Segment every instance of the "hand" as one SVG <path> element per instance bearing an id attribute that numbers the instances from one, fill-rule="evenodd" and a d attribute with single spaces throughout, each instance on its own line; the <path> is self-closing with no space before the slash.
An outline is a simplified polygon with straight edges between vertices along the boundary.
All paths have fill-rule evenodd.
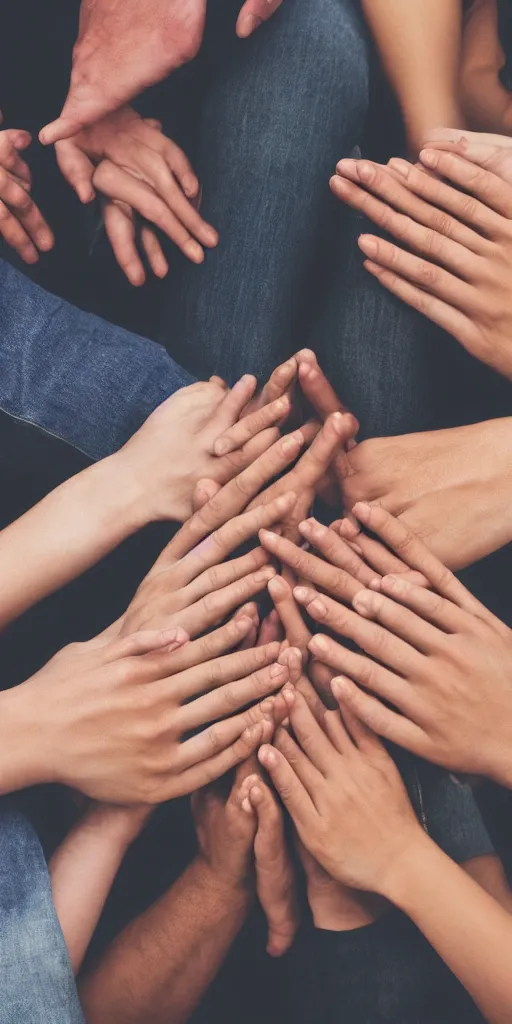
<path id="1" fill-rule="evenodd" d="M 326 661 L 347 677 L 332 683 L 335 695 L 377 733 L 424 758 L 457 772 L 488 776 L 509 788 L 512 783 L 512 768 L 509 762 L 512 745 L 512 631 L 485 609 L 405 527 L 383 510 L 357 506 L 357 514 L 366 517 L 369 527 L 391 547 L 397 547 L 412 564 L 421 564 L 434 592 L 427 591 L 394 576 L 385 577 L 376 585 L 377 592 L 361 591 L 352 603 L 361 617 L 365 635 L 360 645 L 370 656 L 355 653 L 325 637 L 313 639 L 312 649 L 323 648 Z M 348 624 L 342 634 L 354 639 L 359 631 Z"/>
<path id="2" fill-rule="evenodd" d="M 180 624 L 192 638 L 203 633 L 264 589 L 275 571 L 268 563 L 268 555 L 259 547 L 233 560 L 228 560 L 229 555 L 256 534 L 262 521 L 273 521 L 286 511 L 295 499 L 292 494 L 278 499 L 270 505 L 234 518 L 184 557 L 174 561 L 170 555 L 171 543 L 142 583 L 117 627 L 123 635 L 151 624 L 152 628 Z"/>
<path id="3" fill-rule="evenodd" d="M 273 704 L 263 699 L 281 687 L 288 677 L 285 667 L 276 665 L 278 644 L 240 652 L 183 669 L 171 650 L 147 655 L 147 651 L 159 646 L 182 645 L 187 637 L 181 629 L 145 633 L 101 644 L 95 643 L 73 645 L 55 658 L 29 681 L 2 696 L 14 728 L 19 721 L 32 751 L 34 734 L 40 737 L 32 768 L 35 781 L 57 781 L 73 787 L 98 800 L 111 803 L 159 803 L 188 793 L 214 780 L 249 755 L 273 728 Z M 264 702 L 235 713 L 261 697 Z M 185 741 L 185 735 L 204 726 L 208 726 Z M 201 653 L 201 645 L 196 647 L 196 657 Z"/>
<path id="4" fill-rule="evenodd" d="M 223 485 L 268 448 L 279 434 L 277 428 L 259 432 L 259 423 L 250 417 L 244 436 L 252 435 L 252 441 L 238 451 L 222 457 L 212 455 L 216 439 L 235 423 L 256 383 L 255 378 L 245 376 L 228 392 L 215 383 L 201 382 L 182 389 L 174 394 L 155 410 L 139 430 L 111 460 L 128 492 L 134 492 L 141 526 L 148 522 L 161 519 L 185 520 L 193 514 L 193 498 L 197 483 L 205 476 Z M 275 421 L 280 414 L 274 410 L 269 418 Z"/>
<path id="5" fill-rule="evenodd" d="M 357 445 L 346 455 L 346 475 L 342 485 L 343 505 L 350 510 L 358 500 L 381 505 L 423 538 L 434 553 L 453 570 L 463 568 L 506 544 L 512 537 L 508 512 L 512 498 L 512 481 L 510 472 L 512 442 L 511 421 L 507 418 L 450 429 L 386 438 L 369 439 Z M 344 535 L 368 555 L 374 546 L 356 532 L 348 530 Z M 388 568 L 378 561 L 373 563 L 380 574 L 399 571 L 398 567 Z"/>
<path id="6" fill-rule="evenodd" d="M 391 864 L 394 870 L 401 859 L 410 856 L 426 839 L 417 820 L 396 766 L 378 739 L 350 714 L 346 713 L 343 721 L 338 712 L 327 712 L 324 721 L 326 733 L 316 722 L 303 697 L 285 686 L 285 693 L 295 740 L 282 728 L 277 731 L 273 746 L 264 745 L 258 754 L 292 818 L 300 839 L 309 852 L 331 877 L 353 888 L 387 895 L 386 877 Z"/>
<path id="7" fill-rule="evenodd" d="M 127 103 L 145 89 L 159 82 L 196 56 L 202 43 L 206 12 L 206 0 L 123 0 L 81 0 L 79 36 L 74 48 L 70 88 L 60 117 L 41 131 L 39 140 L 44 144 L 51 144 L 70 137 Z M 271 16 L 282 0 L 245 0 L 237 24 L 238 36 L 247 37 L 264 20 Z"/>
<path id="8" fill-rule="evenodd" d="M 196 826 L 199 848 L 199 856 L 217 882 L 231 890 L 240 887 L 244 889 L 250 888 L 253 880 L 253 846 L 257 828 L 255 815 L 242 809 L 242 804 L 246 794 L 241 786 L 247 775 L 246 764 L 242 763 L 238 766 L 234 782 L 226 801 L 218 785 L 211 785 L 192 794 L 192 808 Z"/>
<path id="9" fill-rule="evenodd" d="M 54 246 L 54 235 L 30 195 L 31 177 L 29 167 L 19 154 L 30 145 L 31 135 L 26 131 L 10 129 L 0 132 L 0 235 L 9 246 L 13 248 L 24 262 L 32 264 L 38 261 L 39 251 L 46 252 Z M 3 119 L 0 112 L 0 124 Z"/>
<path id="10" fill-rule="evenodd" d="M 307 896 L 314 924 L 317 929 L 337 932 L 354 930 L 371 924 L 389 910 L 389 903 L 374 894 L 352 889 L 332 878 L 309 853 L 301 842 L 297 839 L 297 845 L 300 858 L 306 876 Z"/>
<path id="11" fill-rule="evenodd" d="M 254 756 L 248 764 L 253 771 L 242 781 L 242 807 L 246 813 L 254 812 L 257 820 L 257 829 L 254 841 L 254 853 L 257 895 L 268 922 L 267 954 L 274 957 L 283 956 L 291 946 L 299 925 L 299 915 L 295 885 L 295 874 L 292 857 L 286 841 L 283 814 L 275 795 L 262 779 L 257 760 Z"/>
<path id="12" fill-rule="evenodd" d="M 108 199 L 105 209 L 105 228 L 122 269 L 131 270 L 131 282 L 138 286 L 144 282 L 144 271 L 135 246 L 134 211 L 158 227 L 196 264 L 204 260 L 203 245 L 212 248 L 218 243 L 218 234 L 203 220 L 190 200 L 198 196 L 199 183 L 183 151 L 163 134 L 154 121 L 144 120 L 130 107 L 126 106 L 70 139 L 56 143 L 57 161 L 64 176 L 84 203 L 94 198 L 94 186 Z M 145 225 L 142 230 L 141 240 L 157 276 L 165 276 L 168 265 L 155 233 Z"/>
<path id="13" fill-rule="evenodd" d="M 453 335 L 470 353 L 512 380 L 512 308 L 509 285 L 512 268 L 512 187 L 490 171 L 481 169 L 455 154 L 427 148 L 420 155 L 423 166 L 453 183 L 453 187 L 400 160 L 391 161 L 389 170 L 365 161 L 342 160 L 330 184 L 335 194 L 354 208 L 362 211 L 378 225 L 405 245 L 411 252 L 374 235 L 361 235 L 359 244 L 366 257 L 365 267 L 389 290 Z"/>
<path id="14" fill-rule="evenodd" d="M 512 186 L 512 138 L 501 135 L 440 128 L 428 133 L 425 143 L 425 148 L 436 149 L 459 155 L 466 160 L 491 172 Z"/>

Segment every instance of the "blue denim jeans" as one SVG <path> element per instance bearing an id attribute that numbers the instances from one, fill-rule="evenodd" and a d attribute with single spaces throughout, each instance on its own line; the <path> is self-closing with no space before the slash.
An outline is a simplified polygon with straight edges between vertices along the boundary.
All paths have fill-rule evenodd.
<path id="1" fill-rule="evenodd" d="M 54 909 L 47 866 L 37 835 L 25 815 L 18 811 L 9 800 L 2 799 L 0 806 L 0 1024 L 84 1024 L 66 944 Z"/>
<path id="2" fill-rule="evenodd" d="M 173 392 L 193 382 L 194 378 L 174 362 L 161 346 L 84 312 L 43 290 L 4 261 L 0 259 L 0 408 L 11 416 L 32 424 L 66 441 L 93 459 L 101 459 L 116 450 L 140 427 L 151 411 Z"/>

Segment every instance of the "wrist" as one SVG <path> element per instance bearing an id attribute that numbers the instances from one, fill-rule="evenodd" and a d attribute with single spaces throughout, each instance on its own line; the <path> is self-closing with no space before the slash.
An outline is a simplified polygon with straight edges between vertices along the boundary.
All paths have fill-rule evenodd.
<path id="1" fill-rule="evenodd" d="M 24 683 L 0 694 L 0 718 L 2 733 L 0 740 L 0 796 L 35 785 L 53 781 L 50 754 L 50 745 L 46 740 L 44 725 L 35 720 L 31 710 L 29 694 L 25 695 Z"/>
<path id="2" fill-rule="evenodd" d="M 85 828 L 100 835 L 110 846 L 117 847 L 122 853 L 131 845 L 143 829 L 152 812 L 152 808 L 144 806 L 124 806 L 93 803 L 84 814 L 80 824 Z"/>
<path id="3" fill-rule="evenodd" d="M 439 851 L 435 844 L 419 826 L 418 833 L 411 837 L 410 842 L 405 844 L 401 852 L 390 858 L 386 869 L 382 872 L 377 891 L 379 895 L 386 899 L 405 913 L 409 913 L 407 908 L 414 902 L 418 874 L 430 870 L 430 861 Z"/>
<path id="4" fill-rule="evenodd" d="M 223 899 L 232 900 L 242 905 L 250 904 L 254 898 L 255 890 L 254 872 L 250 871 L 237 873 L 228 870 L 220 869 L 212 865 L 203 855 L 199 853 L 194 863 L 198 874 L 210 891 L 214 891 Z"/>
<path id="5" fill-rule="evenodd" d="M 98 495 L 107 525 L 112 526 L 126 538 L 148 524 L 152 518 L 149 508 L 148 493 L 147 489 L 134 471 L 122 449 L 91 467 L 90 471 L 94 476 L 94 484 L 98 491 Z"/>

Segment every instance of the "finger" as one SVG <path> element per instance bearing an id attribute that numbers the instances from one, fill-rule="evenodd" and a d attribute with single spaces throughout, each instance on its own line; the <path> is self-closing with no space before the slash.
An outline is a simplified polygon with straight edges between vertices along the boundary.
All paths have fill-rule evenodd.
<path id="1" fill-rule="evenodd" d="M 383 745 L 374 732 L 368 728 L 364 722 L 359 718 L 347 707 L 342 707 L 341 712 L 346 729 L 350 735 L 353 742 L 360 752 L 369 755 L 381 754 L 384 758 L 390 758 Z"/>
<path id="2" fill-rule="evenodd" d="M 324 727 L 327 735 L 333 747 L 343 756 L 350 756 L 354 751 L 354 742 L 350 732 L 346 728 L 338 709 L 337 711 L 327 711 L 324 717 Z"/>
<path id="3" fill-rule="evenodd" d="M 433 132 L 427 139 L 426 148 L 431 149 L 442 149 L 459 155 L 470 162 L 495 173 L 509 184 L 512 184 L 512 169 L 509 158 L 510 138 L 503 136 L 496 136 L 479 133 L 466 132 L 465 137 L 461 136 L 458 140 L 436 139 Z"/>
<path id="4" fill-rule="evenodd" d="M 213 248 L 218 244 L 219 238 L 215 229 L 202 218 L 195 204 L 190 200 L 197 196 L 199 189 L 199 183 L 191 171 L 184 170 L 184 177 L 187 182 L 188 194 L 177 183 L 173 170 L 164 154 L 167 150 L 162 145 L 162 138 L 159 134 L 159 151 L 151 145 L 141 145 L 139 140 L 133 140 L 132 161 L 134 167 L 139 169 L 147 185 L 159 195 L 165 206 L 188 233 L 200 243 L 208 248 Z M 177 162 L 173 149 L 172 163 Z M 194 191 L 190 190 L 194 182 Z"/>
<path id="5" fill-rule="evenodd" d="M 107 660 L 112 661 L 145 654 L 165 648 L 176 650 L 188 642 L 188 636 L 181 627 L 175 626 L 168 629 L 151 631 L 140 631 L 122 638 L 113 642 L 106 653 Z"/>
<path id="6" fill-rule="evenodd" d="M 336 412 L 329 416 L 309 448 L 302 457 L 295 471 L 297 478 L 301 480 L 302 486 L 315 486 L 325 475 L 334 458 L 344 444 L 357 433 L 359 426 L 352 414 Z"/>
<path id="7" fill-rule="evenodd" d="M 264 486 L 270 480 L 285 470 L 297 457 L 304 442 L 304 435 L 300 430 L 281 439 L 236 478 L 222 488 L 216 496 L 184 525 L 168 547 L 167 551 L 170 559 L 180 558 L 196 544 L 218 527 L 237 515 Z M 285 502 L 287 511 L 291 506 L 290 502 Z"/>
<path id="8" fill-rule="evenodd" d="M 198 576 L 184 588 L 182 594 L 183 606 L 188 607 L 205 596 L 241 579 L 268 564 L 268 554 L 262 548 L 258 547 L 242 556 L 213 566 Z"/>
<path id="9" fill-rule="evenodd" d="M 291 389 L 297 375 L 297 364 L 296 360 L 293 356 L 275 369 L 264 386 L 259 397 L 259 404 L 260 408 L 284 397 L 287 393 Z"/>
<path id="10" fill-rule="evenodd" d="M 266 429 L 246 443 L 241 450 L 243 454 L 244 464 L 241 468 L 242 470 L 249 467 L 275 444 L 279 441 L 281 434 L 278 426 Z M 228 461 L 231 456 L 227 456 Z"/>
<path id="11" fill-rule="evenodd" d="M 257 894 L 268 924 L 267 954 L 276 957 L 284 955 L 290 947 L 299 925 L 299 918 L 295 890 L 293 861 L 286 842 L 282 812 L 268 786 L 258 780 L 249 788 L 248 799 L 257 816 L 257 829 L 254 848 L 255 855 Z"/>
<path id="12" fill-rule="evenodd" d="M 172 172 L 176 177 L 180 184 L 186 196 L 191 199 L 198 195 L 200 188 L 200 184 L 189 160 L 183 150 L 172 141 L 164 136 L 162 152 Z M 161 131 L 162 126 L 157 124 L 157 126 Z"/>
<path id="13" fill-rule="evenodd" d="M 305 539 L 320 552 L 329 563 L 345 571 L 356 580 L 365 586 L 380 578 L 346 542 L 334 531 L 320 523 L 315 518 L 310 518 L 299 525 L 300 532 Z"/>
<path id="14" fill-rule="evenodd" d="M 262 621 L 258 637 L 258 645 L 264 645 L 271 642 L 282 642 L 283 634 L 279 617 L 274 608 Z"/>
<path id="15" fill-rule="evenodd" d="M 306 361 L 298 353 L 297 358 L 299 365 L 298 373 L 300 385 L 305 397 L 323 422 L 331 415 L 337 411 L 344 412 L 348 411 L 336 394 L 330 383 L 316 361 L 316 356 L 313 364 L 310 360 Z"/>
<path id="16" fill-rule="evenodd" d="M 365 260 L 364 265 L 365 269 L 379 280 L 380 284 L 401 300 L 425 316 L 444 330 L 458 339 L 461 344 L 470 351 L 474 349 L 478 351 L 480 338 L 478 329 L 474 325 L 472 319 L 463 312 L 459 310 L 449 301 L 445 302 L 434 295 L 430 294 L 392 270 L 388 270 L 370 260 Z"/>
<path id="17" fill-rule="evenodd" d="M 31 134 L 27 131 L 16 129 L 3 130 L 0 136 L 0 166 L 12 173 L 23 182 L 26 186 L 30 187 L 31 183 L 31 173 L 27 163 L 18 153 L 27 148 L 30 144 L 32 140 Z"/>
<path id="18" fill-rule="evenodd" d="M 178 718 L 182 731 L 187 732 L 214 721 L 225 718 L 256 701 L 260 701 L 274 693 L 286 683 L 288 676 L 287 667 L 275 664 L 257 670 L 244 678 L 240 678 L 216 688 L 212 692 L 200 697 L 181 708 Z"/>
<path id="19" fill-rule="evenodd" d="M 269 581 L 268 590 L 273 601 L 287 640 L 292 648 L 298 648 L 302 654 L 306 653 L 311 634 L 303 620 L 302 616 L 293 596 L 292 588 L 282 576 L 275 576 Z"/>
<path id="20" fill-rule="evenodd" d="M 246 0 L 240 12 L 236 26 L 236 31 L 239 38 L 247 38 L 266 20 L 271 17 L 280 6 L 283 0 Z"/>
<path id="21" fill-rule="evenodd" d="M 417 586 L 398 576 L 389 575 L 384 577 L 380 582 L 381 591 L 410 609 L 426 621 L 438 627 L 446 633 L 469 633 L 475 626 L 475 617 L 470 615 L 452 602 L 433 592 Z"/>
<path id="22" fill-rule="evenodd" d="M 268 582 L 275 570 L 271 567 L 264 567 L 257 572 L 251 574 L 240 580 L 206 596 L 188 608 L 178 613 L 180 622 L 192 638 L 221 621 L 238 607 L 266 588 Z"/>
<path id="23" fill-rule="evenodd" d="M 206 504 L 219 492 L 221 485 L 210 479 L 205 479 L 198 482 L 194 491 L 192 502 L 194 512 L 196 512 Z"/>
<path id="24" fill-rule="evenodd" d="M 402 561 L 425 576 L 433 587 L 444 597 L 452 601 L 460 607 L 489 621 L 490 613 L 428 549 L 420 539 L 407 528 L 401 520 L 397 519 L 380 507 L 358 502 L 353 509 L 355 517 L 374 533 L 398 555 Z M 493 623 L 495 617 L 491 616 Z"/>
<path id="25" fill-rule="evenodd" d="M 373 568 L 378 576 L 388 575 L 392 573 L 398 574 L 409 573 L 413 574 L 413 579 L 419 586 L 428 587 L 428 581 L 423 575 L 412 570 L 400 559 L 380 542 L 360 531 L 357 535 L 356 547 L 368 566 Z M 354 526 L 347 520 L 342 520 L 339 529 L 340 536 L 350 536 L 354 534 Z M 372 580 L 368 585 L 372 586 Z"/>
<path id="26" fill-rule="evenodd" d="M 403 716 L 388 708 L 375 698 L 363 692 L 350 680 L 343 677 L 337 677 L 332 684 L 333 695 L 340 705 L 340 711 L 349 710 L 372 731 L 383 738 L 420 756 L 425 754 L 427 745 L 425 735 L 422 729 Z"/>
<path id="27" fill-rule="evenodd" d="M 315 804 L 315 794 L 318 790 L 318 785 L 322 780 L 323 776 L 308 758 L 299 745 L 292 737 L 287 729 L 280 727 L 275 733 L 273 744 L 276 750 L 285 757 L 288 764 L 295 774 L 314 804 Z"/>
<path id="28" fill-rule="evenodd" d="M 88 157 L 73 140 L 67 140 L 56 144 L 55 151 L 57 163 L 64 178 L 73 189 L 82 203 L 87 203 L 93 200 L 95 196 L 95 191 L 92 184 L 94 165 Z"/>
<path id="29" fill-rule="evenodd" d="M 245 407 L 254 395 L 257 385 L 257 378 L 252 375 L 246 374 L 236 382 L 232 389 L 227 392 L 219 408 L 218 416 L 220 433 L 232 427 L 237 422 Z"/>
<path id="30" fill-rule="evenodd" d="M 189 260 L 197 264 L 204 262 L 205 255 L 203 249 L 155 191 L 147 184 L 108 160 L 103 160 L 94 172 L 93 183 L 95 188 L 109 198 L 126 203 L 147 220 L 162 230 L 177 246 Z"/>
<path id="31" fill-rule="evenodd" d="M 403 712 L 414 717 L 414 712 L 417 707 L 417 699 L 411 685 L 405 680 L 371 659 L 350 650 L 326 636 L 317 635 L 312 638 L 310 645 L 311 652 L 316 654 L 338 673 L 342 673 L 379 697 L 393 704 Z M 332 677 L 330 687 L 332 693 Z"/>
<path id="32" fill-rule="evenodd" d="M 478 293 L 467 283 L 434 263 L 429 262 L 401 249 L 392 243 L 372 235 L 361 235 L 358 241 L 359 248 L 371 262 L 400 276 L 455 307 L 469 311 L 478 311 Z"/>
<path id="33" fill-rule="evenodd" d="M 294 593 L 299 603 L 305 607 L 311 618 L 339 634 L 353 641 L 363 650 L 389 667 L 396 670 L 406 677 L 417 674 L 421 666 L 422 656 L 405 642 L 389 633 L 379 625 L 368 621 L 349 609 L 327 597 L 307 588 L 296 588 Z"/>
<path id="34" fill-rule="evenodd" d="M 386 169 L 367 161 L 340 161 L 338 174 L 332 181 L 332 190 L 344 201 L 367 216 L 382 229 L 407 243 L 428 251 L 428 246 L 440 243 L 435 240 L 442 237 L 447 244 L 442 254 L 452 267 L 457 266 L 457 258 L 461 259 L 463 268 L 467 263 L 469 254 L 483 254 L 489 246 L 478 232 L 467 226 L 463 197 L 403 160 L 393 160 L 389 168 L 399 173 L 399 180 Z M 478 227 L 496 218 L 483 208 L 479 212 Z M 446 209 L 456 217 L 447 216 Z"/>
<path id="35" fill-rule="evenodd" d="M 258 534 L 261 522 L 277 522 L 294 506 L 294 492 L 288 495 L 282 495 L 269 505 L 261 506 L 249 512 L 236 516 L 209 536 L 187 554 L 181 562 L 181 586 L 197 577 L 200 572 L 223 563 L 229 555 Z M 167 548 L 156 564 L 163 566 L 167 560 L 168 550 Z M 227 563 L 218 573 L 233 572 Z M 208 581 L 212 579 L 211 574 Z"/>
<path id="36" fill-rule="evenodd" d="M 6 244 L 15 250 L 23 261 L 28 264 L 33 264 L 37 262 L 39 258 L 37 250 L 27 233 L 23 229 L 17 218 L 13 216 L 9 209 L 4 203 L 0 201 L 0 234 L 3 238 Z"/>
<path id="37" fill-rule="evenodd" d="M 327 563 L 284 538 L 267 529 L 262 529 L 259 533 L 261 545 L 276 558 L 281 562 L 291 567 L 296 575 L 321 587 L 336 597 L 349 601 L 362 589 L 362 585 L 345 571 Z"/>
<path id="38" fill-rule="evenodd" d="M 159 241 L 154 231 L 147 226 L 143 226 L 141 230 L 141 242 L 153 272 L 160 280 L 168 274 L 169 266 Z"/>
<path id="39" fill-rule="evenodd" d="M 170 798 L 189 794 L 205 785 L 215 781 L 252 755 L 262 742 L 267 742 L 272 733 L 273 726 L 266 718 L 252 724 L 248 713 L 237 717 L 238 723 L 235 734 L 244 722 L 250 722 L 239 735 L 225 747 L 217 753 L 212 754 L 212 750 L 217 750 L 219 743 L 224 743 L 224 736 L 220 737 L 220 730 L 230 723 L 224 723 L 214 726 L 202 733 L 204 748 L 204 758 L 193 760 L 191 767 L 183 771 L 178 780 L 172 779 L 169 785 Z M 184 749 L 193 740 L 189 740 L 181 746 Z M 218 730 L 213 736 L 211 730 Z"/>
<path id="40" fill-rule="evenodd" d="M 204 761 L 206 765 L 210 762 L 218 763 L 219 755 L 226 754 L 247 729 L 255 727 L 259 730 L 260 742 L 264 742 L 261 730 L 268 736 L 273 733 L 272 706 L 271 699 L 267 698 L 263 703 L 225 720 L 214 724 L 196 735 L 186 740 L 180 745 L 176 763 L 179 771 L 187 773 L 189 769 L 199 765 Z M 221 775 L 246 758 L 242 757 L 235 761 L 228 756 L 228 763 Z M 205 785 L 207 781 L 213 781 L 219 776 L 212 774 L 210 778 L 198 784 Z M 245 757 L 249 757 L 255 748 L 255 746 L 245 752 Z"/>
<path id="41" fill-rule="evenodd" d="M 206 662 L 210 662 L 222 656 L 240 644 L 251 627 L 252 621 L 250 616 L 237 615 L 224 625 L 200 638 L 190 642 L 177 653 L 173 661 L 173 669 L 176 674 L 190 669 L 195 666 L 202 666 Z M 238 670 L 237 675 L 241 675 Z"/>
<path id="42" fill-rule="evenodd" d="M 288 415 L 291 409 L 291 403 L 289 397 L 285 396 L 269 404 L 242 419 L 227 431 L 215 442 L 213 450 L 215 455 L 222 456 L 241 447 L 263 430 L 280 422 Z"/>
<path id="43" fill-rule="evenodd" d="M 508 219 L 512 216 L 512 193 L 509 185 L 496 175 L 479 167 L 457 155 L 427 148 L 420 153 L 420 160 L 429 170 L 433 170 L 441 177 L 449 180 L 459 188 L 476 197 L 481 202 L 467 201 L 464 220 L 480 228 L 482 224 L 482 213 L 481 206 L 487 207 Z M 485 217 L 485 224 L 490 225 L 490 217 L 488 213 Z M 443 196 L 448 192 L 449 186 L 443 185 Z M 463 201 L 464 196 L 460 193 Z"/>
<path id="44" fill-rule="evenodd" d="M 54 237 L 49 227 L 38 208 L 32 199 L 28 190 L 16 181 L 12 175 L 0 168 L 0 199 L 20 223 L 22 227 L 36 246 L 43 251 L 49 250 L 54 245 Z"/>
<path id="45" fill-rule="evenodd" d="M 294 732 L 296 739 L 305 755 L 314 767 L 325 776 L 329 773 L 333 758 L 333 749 L 323 730 L 317 722 L 306 701 L 302 694 L 291 688 L 283 691 L 289 710 L 290 722 Z"/>
<path id="46" fill-rule="evenodd" d="M 144 284 L 146 277 L 143 264 L 136 247 L 135 228 L 133 213 L 129 206 L 116 202 L 106 202 L 103 207 L 103 211 L 105 230 L 117 262 L 132 285 L 138 287 Z"/>
<path id="47" fill-rule="evenodd" d="M 185 702 L 202 694 L 206 694 L 227 684 L 247 677 L 274 663 L 278 657 L 279 649 L 279 643 L 275 642 L 261 647 L 255 647 L 245 651 L 237 650 L 229 654 L 217 657 L 207 661 L 197 662 L 189 668 L 175 673 L 172 680 L 173 692 L 177 701 Z"/>
<path id="48" fill-rule="evenodd" d="M 444 646 L 446 635 L 431 624 L 408 609 L 392 601 L 384 594 L 368 590 L 364 590 L 355 596 L 352 603 L 359 615 L 379 623 L 395 635 L 400 637 L 420 652 L 426 654 L 434 654 L 439 652 Z"/>

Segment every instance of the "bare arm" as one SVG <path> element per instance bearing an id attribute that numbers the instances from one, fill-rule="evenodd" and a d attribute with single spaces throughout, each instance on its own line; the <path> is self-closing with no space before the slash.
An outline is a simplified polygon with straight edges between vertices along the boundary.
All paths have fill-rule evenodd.
<path id="1" fill-rule="evenodd" d="M 461 92 L 464 111 L 471 128 L 479 131 L 496 132 L 509 134 L 512 130 L 512 97 L 500 82 L 499 73 L 504 64 L 505 60 L 499 37 L 497 0 L 474 0 L 467 17 L 464 29 L 461 77 Z"/>
<path id="2" fill-rule="evenodd" d="M 405 120 L 409 148 L 416 155 L 430 129 L 441 126 L 463 127 L 458 100 L 458 82 L 462 18 L 462 0 L 363 0 L 363 8 L 377 45 L 384 68 L 395 91 Z"/>
<path id="3" fill-rule="evenodd" d="M 66 942 L 75 975 L 79 970 L 118 870 L 129 846 L 139 833 L 149 813 L 148 808 L 129 808 L 99 804 L 90 808 L 61 844 L 50 861 L 50 871 L 54 904 Z"/>
<path id="4" fill-rule="evenodd" d="M 222 884 L 203 861 L 197 858 L 163 898 L 126 929 L 112 945 L 99 965 L 82 983 L 80 996 L 88 1024 L 181 1024 L 187 1020 L 216 974 L 245 919 L 251 903 L 250 890 L 230 888 Z"/>

